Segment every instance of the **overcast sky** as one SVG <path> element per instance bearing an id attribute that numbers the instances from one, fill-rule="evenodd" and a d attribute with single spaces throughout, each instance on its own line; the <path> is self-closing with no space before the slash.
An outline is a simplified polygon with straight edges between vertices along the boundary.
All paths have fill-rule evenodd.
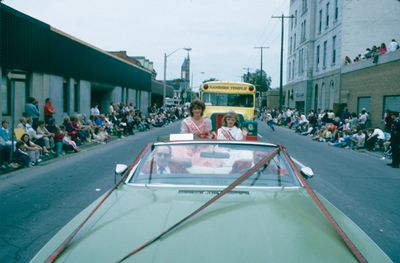
<path id="1" fill-rule="evenodd" d="M 264 49 L 264 59 L 263 68 L 272 79 L 272 87 L 279 87 L 280 40 L 281 28 L 279 19 L 271 19 L 272 15 L 289 14 L 289 0 L 123 0 L 106 1 L 102 0 L 65 0 L 61 1 L 49 0 L 37 0 L 33 1 L 19 0 L 2 0 L 4 4 L 33 17 L 101 49 L 109 51 L 126 50 L 130 56 L 144 56 L 154 62 L 154 67 L 157 72 L 157 79 L 163 80 L 163 63 L 164 53 L 168 54 L 181 47 L 190 47 L 191 69 L 195 89 L 204 79 L 215 78 L 222 80 L 241 81 L 240 77 L 247 71 L 243 68 L 249 67 L 251 72 L 260 67 L 260 49 L 255 49 L 256 46 L 268 46 L 270 49 Z M 180 78 L 180 70 L 186 51 L 181 50 L 168 57 L 167 79 Z M 285 33 L 284 49 L 287 50 L 287 34 Z M 286 54 L 284 54 L 284 72 L 286 67 Z"/>

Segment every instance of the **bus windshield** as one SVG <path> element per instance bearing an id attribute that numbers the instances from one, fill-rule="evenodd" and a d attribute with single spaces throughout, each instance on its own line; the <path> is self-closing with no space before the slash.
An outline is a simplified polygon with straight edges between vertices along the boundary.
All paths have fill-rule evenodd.
<path id="1" fill-rule="evenodd" d="M 202 99 L 205 104 L 209 106 L 223 106 L 244 107 L 254 107 L 253 102 L 253 95 L 251 94 L 233 94 L 213 93 L 203 93 L 203 97 Z"/>

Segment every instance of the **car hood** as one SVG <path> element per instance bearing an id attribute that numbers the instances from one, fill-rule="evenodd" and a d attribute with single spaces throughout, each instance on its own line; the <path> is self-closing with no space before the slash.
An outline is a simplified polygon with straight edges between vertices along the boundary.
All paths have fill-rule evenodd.
<path id="1" fill-rule="evenodd" d="M 357 262 L 342 240 L 302 188 L 290 188 L 292 189 L 251 190 L 241 189 L 229 193 L 197 215 L 158 241 L 129 258 L 125 262 L 307 262 Z M 112 194 L 76 236 L 57 262 L 116 262 L 137 247 L 158 235 L 198 208 L 215 195 L 216 191 L 205 189 L 149 188 L 125 185 Z M 325 200 L 323 200 L 337 221 L 370 262 L 390 262 L 389 258 L 355 225 L 351 221 Z M 37 255 L 31 262 L 43 262 L 51 253 L 83 220 L 95 205 L 95 203 L 77 216 L 58 233 Z"/>

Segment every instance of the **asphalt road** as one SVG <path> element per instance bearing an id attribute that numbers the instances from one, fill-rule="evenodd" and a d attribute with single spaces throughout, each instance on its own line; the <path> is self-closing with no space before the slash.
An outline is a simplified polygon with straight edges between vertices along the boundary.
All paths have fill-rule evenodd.
<path id="1" fill-rule="evenodd" d="M 28 262 L 47 241 L 64 225 L 78 213 L 109 189 L 114 183 L 114 170 L 117 163 L 130 164 L 141 150 L 150 142 L 154 141 L 159 135 L 179 132 L 180 123 L 174 123 L 166 127 L 154 129 L 105 144 L 89 148 L 78 153 L 65 156 L 29 169 L 24 169 L 0 176 L 0 262 Z"/>
<path id="2" fill-rule="evenodd" d="M 65 224 L 85 207 L 107 191 L 114 184 L 114 168 L 117 163 L 130 163 L 147 143 L 155 140 L 158 136 L 179 131 L 179 122 L 163 128 L 158 128 L 106 144 L 97 146 L 36 167 L 0 176 L 0 262 L 26 262 Z M 386 166 L 387 161 L 381 159 L 376 155 L 331 147 L 326 144 L 312 141 L 309 137 L 301 136 L 285 128 L 277 127 L 276 132 L 272 132 L 264 123 L 260 123 L 259 132 L 263 140 L 285 145 L 289 153 L 300 162 L 313 168 L 316 176 L 308 181 L 311 185 L 353 220 L 396 262 L 400 262 L 400 208 L 395 201 L 399 200 L 400 170 Z"/>
<path id="3" fill-rule="evenodd" d="M 330 146 L 326 143 L 312 141 L 310 137 L 297 134 L 292 130 L 277 126 L 275 133 L 263 122 L 259 127 L 259 133 L 263 140 L 284 145 L 292 157 L 314 170 L 315 177 L 309 180 L 309 184 L 342 211 L 362 228 L 388 255 L 395 262 L 400 262 L 400 207 L 398 203 L 400 199 L 400 169 L 394 169 L 385 164 L 390 162 L 384 159 L 377 153 L 361 152 Z"/>

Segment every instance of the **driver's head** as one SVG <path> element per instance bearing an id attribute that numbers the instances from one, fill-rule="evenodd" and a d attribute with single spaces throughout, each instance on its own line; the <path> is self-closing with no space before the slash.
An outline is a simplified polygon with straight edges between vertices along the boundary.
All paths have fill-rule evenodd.
<path id="1" fill-rule="evenodd" d="M 261 161 L 261 160 L 267 156 L 268 156 L 268 152 L 260 151 L 254 151 L 253 154 L 253 159 L 255 164 Z"/>
<path id="2" fill-rule="evenodd" d="M 158 146 L 156 149 L 155 155 L 155 159 L 158 165 L 162 167 L 166 167 L 168 164 L 171 158 L 171 151 L 170 147 L 166 146 Z"/>

